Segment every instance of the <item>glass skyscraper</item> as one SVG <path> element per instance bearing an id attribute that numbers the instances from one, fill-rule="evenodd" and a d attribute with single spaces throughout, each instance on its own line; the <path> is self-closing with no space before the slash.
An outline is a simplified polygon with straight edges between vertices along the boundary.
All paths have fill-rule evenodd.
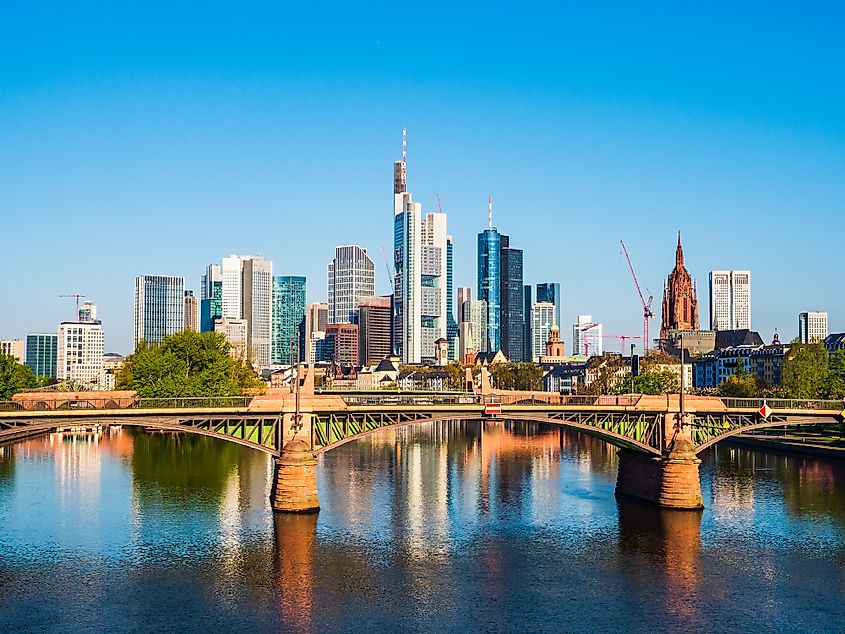
<path id="1" fill-rule="evenodd" d="M 561 322 L 561 304 L 560 283 L 542 283 L 536 285 L 536 301 L 554 304 L 555 308 L 555 324 L 560 328 Z"/>
<path id="2" fill-rule="evenodd" d="M 272 363 L 277 364 L 286 364 L 291 362 L 291 348 L 292 342 L 296 342 L 297 347 L 301 346 L 300 333 L 306 310 L 306 278 L 301 276 L 274 276 L 273 280 L 272 299 Z M 297 354 L 299 359 L 303 359 L 304 350 L 298 349 Z"/>
<path id="3" fill-rule="evenodd" d="M 511 361 L 518 362 L 526 360 L 526 354 L 524 350 L 523 273 L 523 250 L 509 247 L 509 237 L 505 235 L 500 235 L 500 258 L 501 344 L 502 351 Z"/>
<path id="4" fill-rule="evenodd" d="M 212 264 L 207 267 L 206 271 L 202 276 L 201 287 L 200 310 L 200 332 L 210 332 L 214 330 L 214 319 L 223 316 L 222 303 L 223 285 L 221 267 L 217 264 Z"/>
<path id="5" fill-rule="evenodd" d="M 134 324 L 135 346 L 142 340 L 148 343 L 161 343 L 164 337 L 180 331 L 184 329 L 184 278 L 180 276 L 142 275 L 135 278 Z"/>
<path id="6" fill-rule="evenodd" d="M 447 277 L 446 285 L 447 289 L 446 309 L 447 325 L 447 339 L 449 343 L 449 356 L 450 360 L 456 360 L 458 357 L 458 350 L 459 328 L 458 323 L 455 317 L 453 269 L 454 258 L 453 247 L 453 241 L 451 236 L 447 236 L 447 269 L 446 273 Z"/>
<path id="7" fill-rule="evenodd" d="M 501 251 L 501 236 L 495 228 L 491 227 L 478 234 L 477 249 L 477 271 L 478 299 L 485 302 L 487 311 L 486 325 L 487 331 L 486 342 L 481 342 L 482 350 L 496 352 L 501 348 Z"/>

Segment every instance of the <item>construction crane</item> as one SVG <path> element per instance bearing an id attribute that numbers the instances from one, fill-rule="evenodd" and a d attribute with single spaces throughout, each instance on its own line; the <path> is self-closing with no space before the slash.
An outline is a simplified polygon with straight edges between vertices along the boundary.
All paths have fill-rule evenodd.
<path id="1" fill-rule="evenodd" d="M 653 295 L 649 294 L 648 300 L 646 301 L 643 294 L 626 247 L 623 241 L 620 240 L 621 245 L 636 287 L 641 303 L 643 311 L 643 343 L 644 355 L 649 349 L 649 319 L 655 316 L 651 308 L 653 300 Z"/>
<path id="2" fill-rule="evenodd" d="M 79 299 L 87 297 L 83 294 L 62 294 L 58 297 L 63 298 L 75 298 L 76 310 L 74 321 L 77 321 L 79 318 Z"/>
<path id="3" fill-rule="evenodd" d="M 642 337 L 638 335 L 637 336 L 625 335 L 603 335 L 603 338 L 607 338 L 620 339 L 621 341 L 622 356 L 624 356 L 626 351 L 626 341 L 634 339 L 641 339 Z"/>
<path id="4" fill-rule="evenodd" d="M 384 260 L 387 274 L 388 274 L 391 286 L 392 287 L 394 283 L 395 277 L 395 272 L 392 266 L 390 265 L 388 257 L 387 258 L 385 247 L 381 244 L 381 250 Z"/>

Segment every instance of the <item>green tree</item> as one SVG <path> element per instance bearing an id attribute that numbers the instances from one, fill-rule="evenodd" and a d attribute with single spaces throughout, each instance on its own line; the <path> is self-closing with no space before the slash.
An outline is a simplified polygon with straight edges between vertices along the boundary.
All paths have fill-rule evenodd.
<path id="1" fill-rule="evenodd" d="M 0 354 L 0 400 L 9 400 L 16 393 L 37 387 L 38 383 L 36 376 L 29 367 L 18 362 L 15 356 Z"/>
<path id="2" fill-rule="evenodd" d="M 845 398 L 845 349 L 841 349 L 835 351 L 829 355 L 827 376 L 824 385 L 823 390 L 825 398 L 836 399 Z"/>
<path id="3" fill-rule="evenodd" d="M 823 394 L 830 370 L 828 366 L 827 352 L 822 342 L 811 344 L 793 344 L 785 357 L 782 370 L 782 390 L 788 398 L 803 399 L 819 399 Z"/>
<path id="4" fill-rule="evenodd" d="M 761 390 L 757 382 L 756 378 L 752 376 L 746 366 L 746 362 L 742 357 L 738 357 L 737 367 L 732 375 L 727 377 L 718 387 L 718 395 L 725 397 L 748 398 L 754 397 L 759 395 Z"/>
<path id="5" fill-rule="evenodd" d="M 542 378 L 543 372 L 541 367 L 531 362 L 520 362 L 518 363 L 499 363 L 491 365 L 489 369 L 496 387 L 503 390 L 518 390 L 529 391 L 542 389 Z"/>
<path id="6" fill-rule="evenodd" d="M 231 347 L 222 333 L 205 332 L 201 333 L 186 330 L 164 338 L 161 344 L 140 343 L 134 354 L 128 356 L 116 378 L 116 388 L 135 390 L 143 398 L 206 396 L 229 396 L 241 394 L 247 389 L 262 389 L 265 385 L 247 363 L 230 356 Z"/>

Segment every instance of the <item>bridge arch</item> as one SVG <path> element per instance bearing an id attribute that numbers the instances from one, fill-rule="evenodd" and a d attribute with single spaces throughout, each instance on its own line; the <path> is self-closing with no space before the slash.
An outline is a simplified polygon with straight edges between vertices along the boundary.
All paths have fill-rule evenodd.
<path id="1" fill-rule="evenodd" d="M 795 426 L 818 425 L 831 425 L 841 422 L 835 417 L 826 418 L 803 416 L 787 416 L 779 417 L 775 420 L 762 420 L 758 422 L 724 428 L 695 444 L 695 452 L 699 454 L 713 445 L 731 437 L 751 431 Z"/>
<path id="2" fill-rule="evenodd" d="M 651 455 L 661 456 L 660 450 L 650 445 L 609 429 L 604 429 L 564 418 L 553 418 L 548 416 L 519 414 L 505 414 L 499 418 L 488 418 L 477 416 L 457 416 L 453 415 L 431 416 L 424 416 L 411 420 L 404 420 L 384 424 L 345 435 L 337 440 L 315 447 L 314 454 L 319 455 L 348 443 L 353 442 L 382 430 L 390 428 L 395 428 L 439 422 L 467 420 L 493 421 L 504 422 L 509 420 L 554 425 L 593 436 L 619 448 L 629 449 Z"/>

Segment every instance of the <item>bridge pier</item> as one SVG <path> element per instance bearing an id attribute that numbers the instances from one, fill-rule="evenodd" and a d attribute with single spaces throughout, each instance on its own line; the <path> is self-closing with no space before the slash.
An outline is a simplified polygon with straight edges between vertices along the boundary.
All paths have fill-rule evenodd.
<path id="1" fill-rule="evenodd" d="M 623 449 L 619 451 L 619 464 L 615 494 L 619 497 L 632 499 L 656 505 L 662 508 L 684 510 L 698 510 L 703 508 L 699 471 L 700 461 L 697 457 L 694 445 L 689 435 L 689 427 L 677 425 L 677 414 L 667 414 L 665 420 L 664 437 L 669 440 L 662 457 L 653 456 L 640 452 Z"/>
<path id="2" fill-rule="evenodd" d="M 317 461 L 310 449 L 309 443 L 301 438 L 296 438 L 285 446 L 280 456 L 275 459 L 274 474 L 270 497 L 272 507 L 274 511 L 286 513 L 315 513 L 320 510 L 318 496 L 316 470 Z"/>

